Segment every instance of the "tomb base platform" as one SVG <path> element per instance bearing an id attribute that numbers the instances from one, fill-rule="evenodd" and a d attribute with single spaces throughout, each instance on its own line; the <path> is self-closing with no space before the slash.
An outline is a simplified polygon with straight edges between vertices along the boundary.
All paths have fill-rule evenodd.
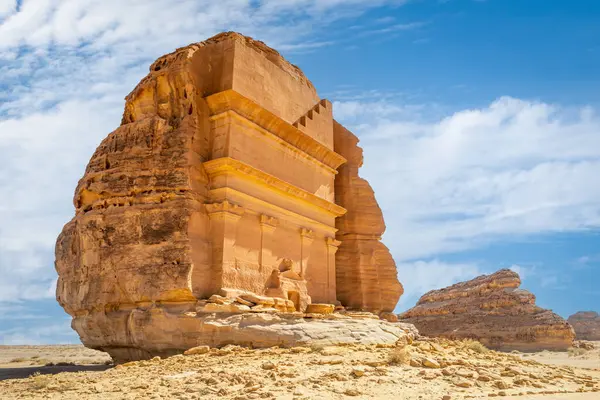
<path id="1" fill-rule="evenodd" d="M 411 342 L 415 335 L 414 327 L 382 320 L 373 314 L 347 312 L 328 314 L 285 313 L 268 311 L 234 312 L 203 312 L 189 311 L 193 306 L 176 305 L 105 312 L 96 312 L 74 318 L 73 326 L 79 333 L 84 343 L 88 347 L 108 352 L 116 363 L 170 356 L 182 353 L 186 350 L 198 346 L 222 347 L 228 345 L 237 345 L 251 348 L 286 347 L 314 347 L 357 344 L 403 345 Z"/>

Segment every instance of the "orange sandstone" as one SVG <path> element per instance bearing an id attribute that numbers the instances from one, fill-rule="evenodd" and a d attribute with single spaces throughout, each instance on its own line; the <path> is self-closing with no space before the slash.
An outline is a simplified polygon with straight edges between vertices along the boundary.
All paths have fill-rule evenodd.
<path id="1" fill-rule="evenodd" d="M 127 97 L 122 122 L 97 148 L 76 188 L 74 199 L 76 215 L 62 230 L 56 245 L 57 300 L 73 318 L 72 325 L 87 346 L 104 350 L 120 360 L 145 358 L 218 341 L 206 339 L 208 322 L 203 318 L 214 313 L 257 313 L 305 311 L 309 304 L 340 304 L 350 309 L 378 312 L 393 310 L 402 291 L 391 254 L 379 239 L 386 226 L 371 187 L 357 175 L 363 157 L 356 137 L 333 119 L 331 102 L 319 98 L 314 87 L 301 71 L 263 43 L 230 31 L 180 49 L 153 62 L 147 75 Z"/>
<path id="2" fill-rule="evenodd" d="M 600 340 L 600 315 L 594 311 L 580 311 L 568 317 L 568 322 L 573 326 L 578 340 L 587 340 L 596 341 Z"/>
<path id="3" fill-rule="evenodd" d="M 438 290 L 431 291 L 422 296 L 415 307 L 400 315 L 401 320 L 415 325 L 420 334 L 433 337 L 438 336 L 457 339 L 468 338 L 477 339 L 490 348 L 505 350 L 535 351 L 544 349 L 553 350 L 565 350 L 571 346 L 575 335 L 573 329 L 563 318 L 549 310 L 535 306 L 535 295 L 519 288 L 521 281 L 518 274 L 508 269 L 504 269 L 490 275 L 483 275 L 469 281 L 463 282 Z"/>

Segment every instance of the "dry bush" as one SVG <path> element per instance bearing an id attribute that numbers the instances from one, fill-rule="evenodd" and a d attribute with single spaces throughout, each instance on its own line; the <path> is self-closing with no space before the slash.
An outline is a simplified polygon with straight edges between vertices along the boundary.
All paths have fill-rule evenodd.
<path id="1" fill-rule="evenodd" d="M 463 343 L 465 348 L 472 350 L 477 353 L 486 353 L 490 350 L 489 349 L 485 347 L 482 343 L 476 340 L 471 339 L 467 339 L 463 341 Z"/>
<path id="2" fill-rule="evenodd" d="M 322 344 L 312 344 L 310 347 L 311 351 L 314 352 L 320 352 L 326 347 Z"/>
<path id="3" fill-rule="evenodd" d="M 31 377 L 31 387 L 34 389 L 39 390 L 45 388 L 49 385 L 50 381 L 50 377 L 46 375 L 42 375 L 38 372 L 35 372 Z"/>
<path id="4" fill-rule="evenodd" d="M 31 366 L 32 365 L 39 365 L 46 366 L 50 361 L 46 359 L 38 358 L 36 359 L 30 359 Z"/>
<path id="5" fill-rule="evenodd" d="M 388 356 L 388 363 L 395 365 L 405 365 L 410 363 L 411 358 L 411 354 L 410 350 L 406 347 L 399 347 L 391 350 Z"/>
<path id="6" fill-rule="evenodd" d="M 587 350 L 583 348 L 574 348 L 572 347 L 568 349 L 569 358 L 570 357 L 576 357 L 581 356 L 587 353 Z"/>
<path id="7" fill-rule="evenodd" d="M 63 392 L 77 390 L 78 386 L 76 381 L 65 381 L 61 382 L 57 389 L 59 392 Z"/>
<path id="8" fill-rule="evenodd" d="M 68 361 L 61 361 L 55 362 L 47 361 L 43 364 L 46 366 L 73 366 L 77 365 L 77 363 Z"/>
<path id="9" fill-rule="evenodd" d="M 28 359 L 27 358 L 19 357 L 17 358 L 15 358 L 9 361 L 9 363 L 18 363 L 28 361 Z"/>

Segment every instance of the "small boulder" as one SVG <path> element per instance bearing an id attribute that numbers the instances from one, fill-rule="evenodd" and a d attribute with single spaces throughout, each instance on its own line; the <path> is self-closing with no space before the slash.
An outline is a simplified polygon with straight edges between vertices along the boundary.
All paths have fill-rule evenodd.
<path id="1" fill-rule="evenodd" d="M 458 379 L 453 383 L 457 386 L 465 388 L 468 388 L 473 386 L 473 383 L 465 379 L 464 379 L 460 378 L 462 379 Z"/>
<path id="2" fill-rule="evenodd" d="M 380 318 L 389 322 L 396 323 L 394 322 L 398 322 L 398 317 L 396 314 L 389 312 L 381 312 L 379 315 Z"/>
<path id="3" fill-rule="evenodd" d="M 351 373 L 356 378 L 364 376 L 365 372 L 363 369 L 358 368 L 354 368 Z"/>
<path id="4" fill-rule="evenodd" d="M 201 309 L 196 310 L 202 312 L 226 312 L 235 313 L 246 312 L 250 311 L 250 307 L 240 304 L 235 303 L 225 304 L 212 303 L 208 303 Z"/>
<path id="5" fill-rule="evenodd" d="M 257 295 L 250 293 L 246 293 L 248 294 L 243 294 L 239 296 L 241 298 L 246 301 L 251 302 L 258 305 L 262 305 L 270 307 L 274 306 L 275 302 L 273 298 L 271 297 Z"/>
<path id="6" fill-rule="evenodd" d="M 224 304 L 228 304 L 232 302 L 232 300 L 222 296 L 215 294 L 214 294 L 207 300 L 209 304 L 210 303 L 214 303 L 223 305 Z"/>
<path id="7" fill-rule="evenodd" d="M 410 360 L 409 364 L 413 367 L 421 367 L 423 366 L 423 362 L 422 364 L 421 360 L 415 359 L 414 358 Z"/>
<path id="8" fill-rule="evenodd" d="M 275 364 L 269 361 L 267 361 L 261 365 L 261 368 L 265 370 L 272 370 L 276 368 Z"/>
<path id="9" fill-rule="evenodd" d="M 203 345 L 205 346 L 200 346 L 194 347 L 189 349 L 184 352 L 184 355 L 194 355 L 205 354 L 209 352 L 210 352 L 210 348 L 211 347 Z"/>
<path id="10" fill-rule="evenodd" d="M 423 358 L 422 361 L 424 367 L 431 368 L 436 368 L 436 369 L 441 367 L 439 363 L 435 360 L 430 358 Z"/>
<path id="11" fill-rule="evenodd" d="M 239 296 L 235 298 L 235 302 L 239 303 L 246 306 L 251 307 L 255 306 L 256 305 L 252 302 L 248 301 L 244 299 Z"/>
<path id="12" fill-rule="evenodd" d="M 312 303 L 307 306 L 306 313 L 323 314 L 332 314 L 336 307 L 332 304 L 324 304 Z"/>

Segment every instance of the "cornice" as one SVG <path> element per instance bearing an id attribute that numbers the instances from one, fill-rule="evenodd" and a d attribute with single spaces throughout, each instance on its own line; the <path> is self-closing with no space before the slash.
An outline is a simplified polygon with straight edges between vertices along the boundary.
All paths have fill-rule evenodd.
<path id="1" fill-rule="evenodd" d="M 263 171 L 253 167 L 241 161 L 228 157 L 224 157 L 211 160 L 203 163 L 204 169 L 211 178 L 225 174 L 231 174 L 240 176 L 250 178 L 287 195 L 311 204 L 329 213 L 333 214 L 337 217 L 344 215 L 346 213 L 346 209 L 336 204 L 326 200 Z"/>

